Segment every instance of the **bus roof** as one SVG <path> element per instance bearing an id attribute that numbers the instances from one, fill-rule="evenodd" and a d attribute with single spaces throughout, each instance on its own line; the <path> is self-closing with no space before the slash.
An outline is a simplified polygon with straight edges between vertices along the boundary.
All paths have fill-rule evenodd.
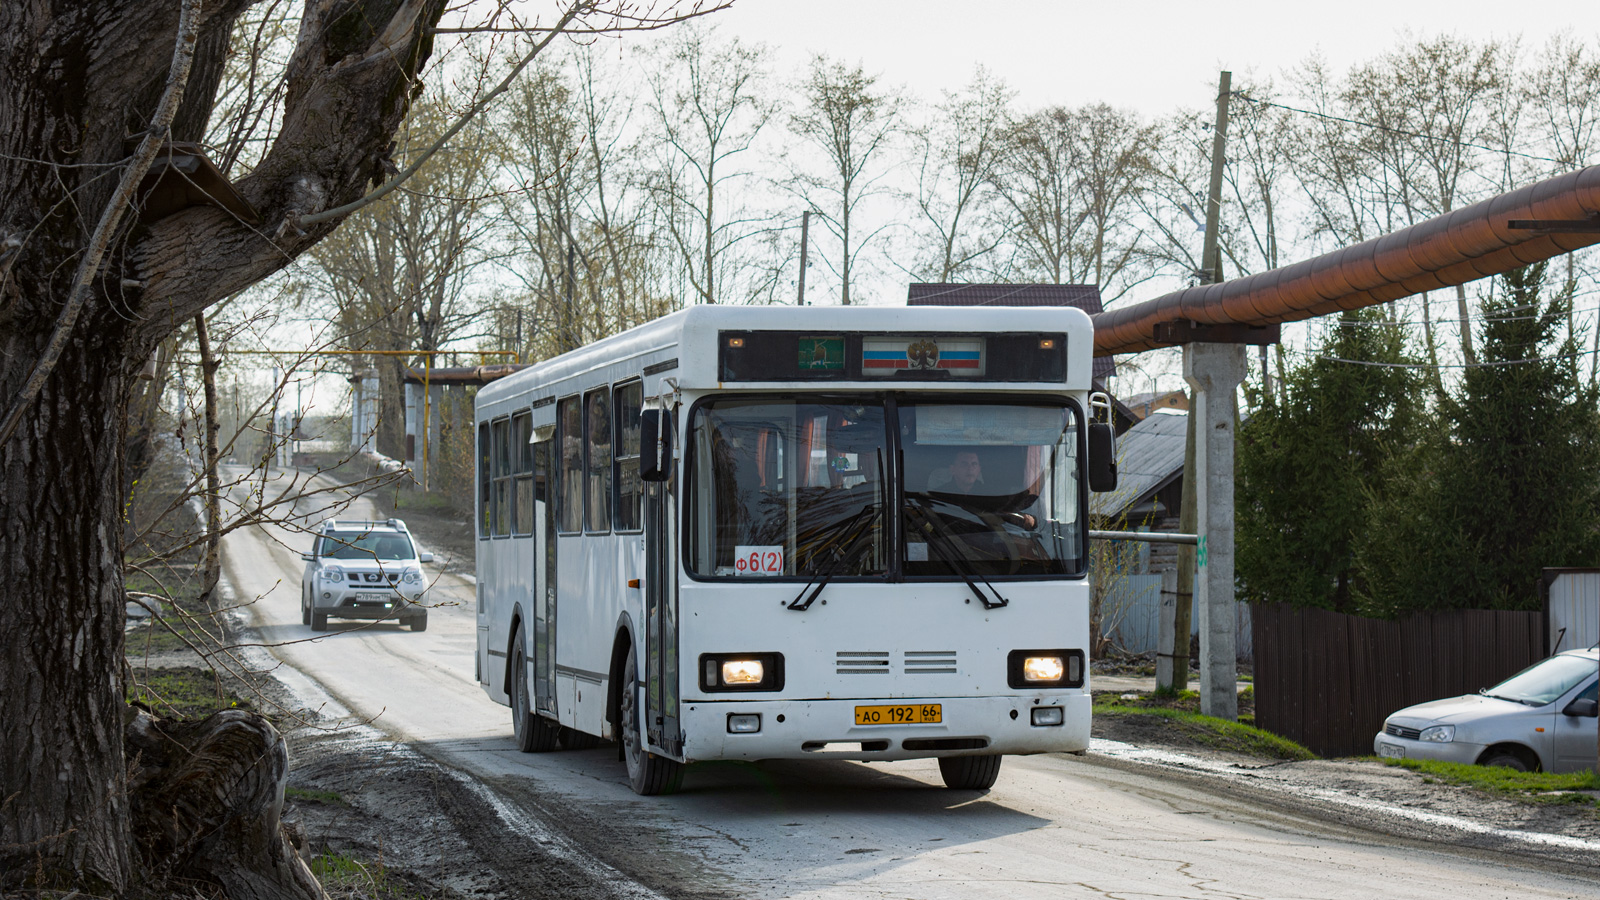
<path id="1" fill-rule="evenodd" d="M 1093 347 L 1093 326 L 1088 314 L 1071 307 L 913 307 L 899 306 L 825 307 L 700 305 L 684 309 L 540 363 L 485 386 L 478 395 L 481 404 L 526 391 L 531 384 L 553 383 L 631 359 L 641 360 L 641 368 L 661 357 L 672 357 L 678 365 L 672 373 L 683 390 L 718 387 L 718 333 L 724 331 L 815 331 L 818 335 L 839 332 L 920 335 L 971 335 L 1049 332 L 1066 334 L 1066 386 L 1077 391 L 1090 388 Z"/>

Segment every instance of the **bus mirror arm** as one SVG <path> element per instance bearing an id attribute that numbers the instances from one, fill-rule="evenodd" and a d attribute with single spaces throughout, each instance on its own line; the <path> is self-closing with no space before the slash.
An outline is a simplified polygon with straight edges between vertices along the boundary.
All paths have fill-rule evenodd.
<path id="1" fill-rule="evenodd" d="M 640 436 L 642 456 L 640 463 L 640 479 L 646 482 L 665 482 L 670 475 L 672 455 L 672 435 L 671 420 L 661 409 L 644 409 L 640 415 Z"/>

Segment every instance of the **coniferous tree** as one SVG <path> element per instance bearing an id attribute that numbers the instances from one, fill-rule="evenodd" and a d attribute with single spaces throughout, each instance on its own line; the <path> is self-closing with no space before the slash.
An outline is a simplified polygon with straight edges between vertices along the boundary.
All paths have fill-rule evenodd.
<path id="1" fill-rule="evenodd" d="M 1564 293 L 1546 302 L 1539 299 L 1547 265 L 1540 263 L 1502 276 L 1503 290 L 1482 301 L 1481 364 L 1467 369 L 1457 390 L 1439 401 L 1439 428 L 1396 473 L 1389 496 L 1377 504 L 1362 557 L 1374 608 L 1383 611 L 1429 608 L 1537 609 L 1539 604 L 1538 584 L 1543 567 L 1595 565 L 1600 559 L 1600 531 L 1595 517 L 1600 496 L 1600 392 L 1579 377 L 1580 339 L 1565 329 L 1571 298 Z"/>
<path id="2" fill-rule="evenodd" d="M 1368 515 L 1367 507 L 1392 447 L 1403 445 L 1421 407 L 1418 378 L 1405 365 L 1405 340 L 1398 326 L 1385 322 L 1385 310 L 1375 308 L 1345 314 L 1331 329 L 1313 359 L 1289 374 L 1281 399 L 1266 401 L 1239 430 L 1236 570 L 1247 599 L 1353 611 L 1358 576 L 1353 549 Z"/>

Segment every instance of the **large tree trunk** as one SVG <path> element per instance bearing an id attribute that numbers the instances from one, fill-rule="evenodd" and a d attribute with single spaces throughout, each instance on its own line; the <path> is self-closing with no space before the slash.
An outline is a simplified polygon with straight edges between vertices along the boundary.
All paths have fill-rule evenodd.
<path id="1" fill-rule="evenodd" d="M 115 895 L 172 865 L 131 840 L 129 775 L 123 733 L 122 454 L 128 381 L 166 335 L 208 306 L 279 269 L 335 228 L 337 218 L 302 226 L 299 218 L 358 200 L 383 172 L 388 149 L 417 83 L 445 0 L 309 0 L 288 73 L 281 130 L 263 161 L 234 187 L 265 221 L 257 227 L 213 206 L 194 206 L 153 221 L 124 216 L 56 363 L 42 362 L 92 233 L 109 206 L 128 160 L 125 139 L 148 129 L 174 57 L 178 5 L 170 0 L 0 1 L 0 247 L 16 246 L 0 260 L 0 402 L 8 416 L 35 371 L 48 372 L 15 433 L 0 445 L 0 728 L 0 888 L 56 885 Z M 192 142 L 203 138 L 234 21 L 252 0 L 207 0 L 199 17 L 192 72 L 171 130 L 154 136 Z M 242 830 L 266 835 L 259 797 L 238 806 Z"/>
<path id="2" fill-rule="evenodd" d="M 71 377 L 51 378 L 38 400 L 35 413 L 0 450 L 0 652 L 0 694 L 4 722 L 0 732 L 0 888 L 31 882 L 118 893 L 127 883 L 130 854 L 122 733 L 124 595 L 121 582 L 120 418 L 107 412 L 117 409 L 124 382 L 114 363 L 122 355 L 101 340 L 80 339 L 66 349 L 58 369 Z M 30 352 L 21 352 L 14 337 L 0 356 L 0 397 L 13 398 L 42 342 L 36 330 Z"/>

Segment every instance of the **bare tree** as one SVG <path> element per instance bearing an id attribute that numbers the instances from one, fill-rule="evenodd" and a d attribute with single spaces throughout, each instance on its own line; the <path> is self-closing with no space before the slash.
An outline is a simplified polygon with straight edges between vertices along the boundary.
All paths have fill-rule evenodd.
<path id="1" fill-rule="evenodd" d="M 1015 92 L 979 66 L 969 84 L 960 92 L 946 92 L 926 123 L 909 131 L 913 140 L 916 182 L 914 199 L 926 245 L 916 267 L 916 275 L 927 282 L 946 283 L 980 266 L 1004 241 L 1004 224 L 999 217 L 993 182 L 1005 148 L 1004 135 L 1009 122 L 1009 106 Z"/>
<path id="2" fill-rule="evenodd" d="M 1007 152 L 996 177 L 1000 193 L 1011 210 L 1013 242 L 1019 276 L 1057 283 L 1097 284 L 1111 303 L 1152 275 L 1149 242 L 1139 222 L 1138 197 L 1147 189 L 1157 131 L 1131 114 L 1100 103 L 1074 110 L 1056 107 L 1023 118 L 1007 134 Z"/>
<path id="3" fill-rule="evenodd" d="M 147 172 L 178 179 L 193 149 L 174 145 L 204 139 L 245 0 L 132 3 L 97 0 L 62 8 L 46 4 L 0 4 L 0 217 L 0 467 L 0 691 L 7 699 L 7 724 L 0 737 L 0 890 L 26 886 L 118 896 L 134 885 L 158 894 L 166 878 L 205 879 L 238 896 L 320 896 L 319 890 L 277 826 L 287 762 L 281 739 L 263 717 L 244 712 L 222 713 L 203 728 L 167 730 L 124 704 L 120 454 L 129 382 L 168 334 L 212 305 L 276 272 L 318 243 L 377 190 L 393 190 L 388 153 L 437 40 L 444 0 L 356 0 L 307 3 L 286 70 L 270 138 L 248 172 L 229 185 L 210 183 L 199 202 L 160 204 L 169 194 L 140 191 Z M 558 11 L 517 50 L 528 60 L 562 30 L 660 25 L 664 18 L 630 7 L 625 19 L 582 2 Z"/>
<path id="4" fill-rule="evenodd" d="M 474 310 L 469 296 L 475 272 L 496 252 L 490 240 L 495 224 L 490 212 L 494 170 L 488 136 L 476 122 L 419 169 L 405 187 L 359 211 L 311 252 L 313 282 L 322 290 L 303 294 L 315 312 L 339 323 L 345 350 L 436 352 L 471 321 Z M 378 369 L 382 401 L 377 438 L 379 452 L 394 457 L 403 455 L 404 410 L 402 388 L 407 366 L 422 366 L 422 359 L 383 354 L 356 363 Z M 397 136 L 396 165 L 404 165 L 433 142 L 452 123 L 449 109 L 437 96 L 426 93 L 419 98 Z"/>
<path id="5" fill-rule="evenodd" d="M 1579 168 L 1593 159 L 1600 144 L 1600 57 L 1588 45 L 1564 33 L 1552 38 L 1541 51 L 1533 70 L 1520 84 L 1515 96 L 1515 105 L 1526 111 L 1532 127 L 1539 135 L 1539 145 L 1554 161 L 1548 174 Z M 1570 298 L 1576 291 L 1580 278 L 1580 258 L 1590 254 L 1566 253 L 1564 289 Z M 1590 356 L 1590 383 L 1600 382 L 1600 327 L 1594 327 Z M 1569 333 L 1577 328 L 1573 318 L 1573 304 L 1568 303 Z"/>
<path id="6" fill-rule="evenodd" d="M 709 27 L 682 28 L 662 49 L 651 78 L 651 104 L 658 146 L 656 171 L 649 185 L 665 212 L 665 223 L 697 299 L 708 304 L 732 298 L 739 287 L 747 255 L 740 246 L 763 234 L 768 217 L 741 201 L 740 186 L 757 178 L 755 146 L 775 110 L 766 92 L 766 48 L 732 39 L 722 42 Z"/>
<path id="7" fill-rule="evenodd" d="M 825 174 L 799 174 L 795 179 L 801 193 L 814 208 L 818 218 L 839 243 L 839 255 L 836 261 L 822 257 L 839 279 L 841 304 L 850 306 L 852 281 L 861 253 L 883 228 L 864 233 L 859 218 L 864 204 L 887 191 L 882 181 L 888 169 L 882 156 L 898 133 L 902 102 L 897 93 L 878 89 L 877 76 L 868 76 L 860 65 L 851 67 L 818 55 L 812 61 L 802 87 L 803 105 L 789 120 L 792 130 L 826 158 Z"/>
<path id="8" fill-rule="evenodd" d="M 1447 212 L 1495 190 L 1504 180 L 1494 167 L 1497 133 L 1494 114 L 1509 87 L 1514 47 L 1493 41 L 1475 45 L 1447 36 L 1412 42 L 1353 69 L 1345 79 L 1336 80 L 1318 63 L 1307 64 L 1298 74 L 1298 86 L 1313 98 L 1321 117 L 1307 126 L 1309 138 L 1301 169 L 1322 226 L 1341 243 L 1355 242 Z M 1465 286 L 1456 289 L 1460 347 L 1467 363 L 1475 361 Z M 1439 362 L 1435 326 L 1427 294 L 1420 298 L 1425 340 L 1431 363 Z"/>

